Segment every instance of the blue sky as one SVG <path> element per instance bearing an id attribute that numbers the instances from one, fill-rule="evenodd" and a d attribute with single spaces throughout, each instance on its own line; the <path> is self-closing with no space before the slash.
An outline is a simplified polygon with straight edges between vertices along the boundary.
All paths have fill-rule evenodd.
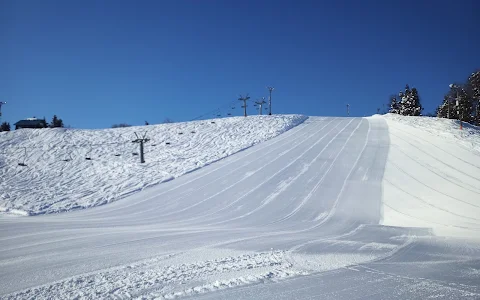
<path id="1" fill-rule="evenodd" d="M 0 100 L 9 102 L 2 108 L 4 121 L 15 122 L 22 118 L 34 116 L 50 119 L 55 113 L 74 128 L 104 128 L 120 122 L 141 126 L 146 119 L 151 123 L 160 123 L 167 117 L 177 121 L 187 121 L 219 107 L 227 107 L 220 112 L 240 115 L 239 104 L 234 111 L 228 105 L 242 93 L 248 93 L 254 99 L 269 95 L 265 85 L 275 86 L 272 109 L 274 113 L 298 113 L 312 115 L 344 116 L 347 102 L 351 105 L 351 114 L 357 116 L 371 115 L 407 83 L 418 88 L 426 112 L 433 111 L 440 102 L 450 83 L 464 81 L 472 71 L 480 68 L 480 0 L 360 1 L 251 1 L 203 0 L 179 1 L 54 1 L 0 0 Z M 250 104 L 249 113 L 256 113 Z"/>

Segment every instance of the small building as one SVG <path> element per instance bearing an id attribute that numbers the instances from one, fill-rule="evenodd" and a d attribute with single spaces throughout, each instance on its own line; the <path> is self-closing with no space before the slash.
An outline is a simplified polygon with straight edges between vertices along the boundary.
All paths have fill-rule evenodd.
<path id="1" fill-rule="evenodd" d="M 15 129 L 29 128 L 34 129 L 41 128 L 45 128 L 47 127 L 47 123 L 45 119 L 30 118 L 26 118 L 28 119 L 21 120 L 15 123 Z"/>

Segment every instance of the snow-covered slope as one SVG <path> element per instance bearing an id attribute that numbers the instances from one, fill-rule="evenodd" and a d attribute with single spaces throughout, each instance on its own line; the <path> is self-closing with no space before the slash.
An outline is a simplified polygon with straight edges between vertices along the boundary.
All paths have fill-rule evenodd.
<path id="1" fill-rule="evenodd" d="M 480 239 L 480 128 L 464 123 L 464 129 L 460 131 L 458 122 L 452 120 L 423 117 L 408 117 L 388 114 L 384 117 L 388 123 L 390 142 L 390 149 L 383 179 L 384 195 L 383 224 L 395 226 L 408 226 L 432 228 L 435 234 L 462 237 L 467 237 Z"/>
<path id="2" fill-rule="evenodd" d="M 27 129 L 0 133 L 0 211 L 28 215 L 66 211 L 74 209 L 96 206 L 114 201 L 132 193 L 179 176 L 278 135 L 304 121 L 306 117 L 298 115 L 278 115 L 276 116 L 264 116 L 236 117 L 201 121 L 101 130 L 53 129 L 31 130 Z M 135 131 L 141 138 L 145 132 L 150 141 L 145 144 L 145 164 L 139 163 L 139 146 L 130 142 L 136 138 Z M 22 162 L 27 166 L 19 166 Z"/>
<path id="3" fill-rule="evenodd" d="M 203 299 L 480 299 L 480 242 L 476 240 L 479 197 L 478 167 L 480 163 L 476 150 L 476 133 L 464 138 L 444 133 L 457 131 L 443 120 L 387 116 L 367 118 L 333 118 L 311 117 L 285 133 L 192 172 L 105 205 L 55 214 L 46 214 L 30 217 L 12 217 L 0 214 L 0 299 L 171 299 L 192 296 Z M 470 239 L 432 235 L 432 226 L 434 233 L 449 235 L 444 229 L 455 229 Z M 39 190 L 51 184 L 38 175 L 29 187 Z M 101 163 L 105 156 L 93 155 L 90 164 Z M 204 139 L 214 139 L 218 131 L 211 129 Z M 119 172 L 112 168 L 102 167 L 101 172 Z M 443 126 L 443 138 L 433 126 Z M 146 156 L 147 162 L 155 155 L 150 151 Z M 191 149 L 180 154 L 185 156 L 197 150 Z M 235 144 L 242 139 L 240 133 L 235 136 Z M 430 122 L 428 128 L 414 128 Z M 172 159 L 165 161 L 179 164 L 183 162 Z M 186 138 L 174 134 L 169 138 Z M 202 147 L 202 151 L 219 151 Z"/>

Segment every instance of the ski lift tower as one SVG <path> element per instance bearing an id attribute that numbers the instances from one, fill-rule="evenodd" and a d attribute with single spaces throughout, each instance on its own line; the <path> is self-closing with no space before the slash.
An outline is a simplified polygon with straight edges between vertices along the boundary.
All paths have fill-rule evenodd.
<path id="1" fill-rule="evenodd" d="M 2 113 L 1 110 L 2 105 L 6 104 L 8 102 L 4 102 L 0 101 L 0 124 L 1 122 Z"/>
<path id="2" fill-rule="evenodd" d="M 269 87 L 266 88 L 269 90 L 269 115 L 272 115 L 271 107 L 272 93 L 273 89 L 274 91 L 274 87 L 269 86 Z"/>
<path id="3" fill-rule="evenodd" d="M 457 116 L 460 123 L 460 130 L 464 129 L 463 128 L 462 120 L 462 116 L 460 114 L 459 97 L 459 91 L 458 93 L 459 86 L 455 84 L 450 84 L 449 87 L 451 88 L 455 88 L 456 90 L 456 98 Z M 463 115 L 463 112 L 462 113 Z"/>
<path id="4" fill-rule="evenodd" d="M 255 102 L 258 107 L 259 105 L 259 115 L 262 115 L 262 108 L 263 104 L 267 103 L 265 101 L 265 97 L 262 97 L 262 98 L 258 100 Z"/>

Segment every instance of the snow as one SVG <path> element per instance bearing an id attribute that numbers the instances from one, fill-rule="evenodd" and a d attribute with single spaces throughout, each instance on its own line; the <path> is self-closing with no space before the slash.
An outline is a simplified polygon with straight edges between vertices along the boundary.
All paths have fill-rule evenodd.
<path id="1" fill-rule="evenodd" d="M 471 126 L 459 134 L 456 122 L 429 118 L 375 115 L 369 118 L 333 118 L 288 116 L 236 118 L 219 120 L 132 128 L 88 131 L 66 130 L 24 131 L 11 144 L 1 135 L 0 139 L 12 156 L 1 158 L 1 190 L 4 212 L 0 217 L 0 298 L 5 299 L 271 299 L 429 299 L 480 299 L 480 244 L 478 222 L 480 199 L 478 129 Z M 73 152 L 70 168 L 55 158 L 63 156 L 53 145 L 68 145 L 67 137 L 75 136 L 77 144 L 103 140 L 130 140 L 134 131 L 141 132 L 150 127 L 145 165 L 140 165 L 127 147 L 119 156 L 111 155 L 116 148 L 107 146 L 91 151 L 91 162 L 84 159 L 88 146 Z M 25 168 L 17 165 L 22 156 L 12 148 L 29 143 L 37 147 L 36 153 L 28 154 Z M 67 194 L 71 188 L 77 195 L 59 202 L 56 194 Z M 47 191 L 54 197 L 39 198 L 39 205 L 33 197 Z M 51 174 L 65 174 L 56 183 Z M 14 181 L 5 170 L 18 172 Z M 109 196 L 109 204 L 94 200 Z M 81 178 L 75 168 L 90 174 Z M 18 213 L 41 214 L 34 216 L 14 215 Z M 165 138 L 172 142 L 169 148 L 164 145 Z M 194 127 L 197 135 L 186 135 Z M 48 168 L 35 166 L 47 162 Z"/>
<path id="2" fill-rule="evenodd" d="M 0 134 L 0 177 L 5 179 L 0 182 L 0 212 L 23 215 L 33 215 L 66 211 L 96 206 L 109 203 L 162 182 L 167 181 L 197 169 L 276 136 L 304 121 L 306 117 L 298 115 L 286 115 L 282 116 L 252 116 L 247 118 L 237 117 L 202 121 L 100 130 L 52 129 L 33 130 L 25 129 Z M 150 141 L 145 144 L 145 164 L 139 164 L 139 156 L 131 154 L 139 152 L 139 145 L 130 142 L 136 139 L 135 133 L 141 136 L 146 133 Z M 25 163 L 26 167 L 19 166 L 18 163 Z"/>
<path id="3" fill-rule="evenodd" d="M 480 239 L 480 128 L 465 123 L 463 130 L 459 130 L 459 124 L 453 120 L 422 117 L 408 117 L 390 114 L 385 116 L 389 127 L 390 149 L 383 180 L 384 192 L 383 225 L 422 227 L 432 228 L 434 234 L 439 235 Z"/>

